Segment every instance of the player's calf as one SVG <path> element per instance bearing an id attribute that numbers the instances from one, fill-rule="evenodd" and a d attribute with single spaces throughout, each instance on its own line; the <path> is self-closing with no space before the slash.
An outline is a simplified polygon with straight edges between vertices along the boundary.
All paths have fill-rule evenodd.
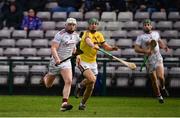
<path id="1" fill-rule="evenodd" d="M 77 83 L 74 91 L 74 95 L 77 99 L 78 98 L 80 97 L 80 93 L 82 89 L 81 85 L 79 84 L 81 83 Z"/>

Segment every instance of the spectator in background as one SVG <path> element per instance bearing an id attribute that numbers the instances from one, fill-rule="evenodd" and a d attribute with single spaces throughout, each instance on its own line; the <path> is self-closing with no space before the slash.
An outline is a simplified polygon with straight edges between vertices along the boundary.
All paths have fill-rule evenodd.
<path id="1" fill-rule="evenodd" d="M 139 6 L 139 0 L 127 0 L 127 10 L 132 12 L 135 13 Z"/>
<path id="2" fill-rule="evenodd" d="M 34 10 L 32 9 L 31 8 L 28 12 L 28 15 L 23 18 L 21 28 L 27 31 L 32 30 L 36 30 L 41 29 L 42 25 L 42 20 L 41 22 L 40 18 L 37 17 Z"/>
<path id="3" fill-rule="evenodd" d="M 0 29 L 3 28 L 4 24 L 5 17 L 5 13 L 8 11 L 8 7 L 10 2 L 6 0 L 0 0 Z"/>
<path id="4" fill-rule="evenodd" d="M 167 0 L 127 0 L 127 8 L 128 10 L 133 12 L 134 13 L 138 11 L 146 11 L 150 13 L 159 11 L 164 12 L 166 11 L 166 7 L 168 3 L 167 4 Z"/>
<path id="5" fill-rule="evenodd" d="M 2 29 L 3 25 L 4 18 L 3 9 L 4 5 L 4 1 L 0 1 L 0 29 Z"/>
<path id="6" fill-rule="evenodd" d="M 167 12 L 176 11 L 180 11 L 180 0 L 167 0 L 165 5 L 166 5 Z"/>
<path id="7" fill-rule="evenodd" d="M 113 11 L 122 12 L 126 11 L 127 7 L 126 9 L 126 1 L 124 0 L 111 0 L 110 4 L 112 12 Z"/>
<path id="8" fill-rule="evenodd" d="M 94 9 L 94 1 L 92 0 L 85 0 L 84 3 L 84 11 L 86 12 L 90 11 Z"/>
<path id="9" fill-rule="evenodd" d="M 22 17 L 23 16 L 22 12 L 20 8 L 18 8 L 18 6 L 15 2 L 11 2 L 13 3 L 10 3 L 8 7 L 9 7 L 6 13 L 5 14 L 5 22 L 6 20 L 5 26 L 9 28 L 20 29 Z"/>
<path id="10" fill-rule="evenodd" d="M 48 2 L 50 0 L 16 0 L 17 3 L 20 4 L 20 5 L 23 10 L 24 11 L 28 11 L 30 9 L 34 9 L 36 11 L 44 11 L 45 10 L 45 6 Z"/>
<path id="11" fill-rule="evenodd" d="M 175 6 L 177 11 L 180 11 L 180 4 L 179 6 L 180 2 L 179 0 L 178 1 L 174 1 L 176 2 Z"/>
<path id="12" fill-rule="evenodd" d="M 167 4 L 167 0 L 147 0 L 147 10 L 149 13 L 161 11 L 161 12 L 165 12 L 166 11 L 166 7 L 168 3 Z"/>
<path id="13" fill-rule="evenodd" d="M 71 12 L 75 12 L 79 10 L 81 8 L 82 4 L 82 0 L 59 0 L 58 3 L 58 7 L 52 8 L 52 10 L 50 11 L 55 12 L 69 12 L 67 13 Z"/>
<path id="14" fill-rule="evenodd" d="M 26 0 L 27 8 L 28 9 L 34 9 L 36 11 L 44 11 L 46 3 L 47 3 L 47 0 L 28 0 L 27 2 Z"/>
<path id="15" fill-rule="evenodd" d="M 105 0 L 85 0 L 84 3 L 84 10 L 85 12 L 92 11 L 99 11 L 101 14 L 101 12 L 110 10 L 109 6 L 110 8 L 109 4 L 111 4 Z"/>
<path id="16" fill-rule="evenodd" d="M 145 0 L 140 1 L 138 3 L 138 7 L 136 11 L 137 12 L 146 12 L 147 10 L 147 4 Z"/>
<path id="17" fill-rule="evenodd" d="M 106 6 L 110 4 L 107 2 L 105 1 L 107 0 L 94 0 L 94 2 L 95 10 L 100 12 L 100 13 L 104 11 L 107 11 L 108 10 L 108 6 Z"/>

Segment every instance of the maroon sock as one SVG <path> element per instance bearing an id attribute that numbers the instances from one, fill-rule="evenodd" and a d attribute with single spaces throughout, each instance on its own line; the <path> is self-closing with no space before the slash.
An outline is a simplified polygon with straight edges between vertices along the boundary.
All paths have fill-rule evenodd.
<path id="1" fill-rule="evenodd" d="M 68 102 L 68 99 L 67 98 L 63 98 L 62 101 L 62 103 L 67 102 Z"/>

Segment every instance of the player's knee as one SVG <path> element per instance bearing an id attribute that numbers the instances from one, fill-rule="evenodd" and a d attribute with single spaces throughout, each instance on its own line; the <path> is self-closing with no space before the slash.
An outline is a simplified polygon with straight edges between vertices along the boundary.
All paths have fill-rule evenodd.
<path id="1" fill-rule="evenodd" d="M 96 80 L 95 76 L 88 76 L 87 80 L 88 82 L 88 84 L 95 84 Z"/>
<path id="2" fill-rule="evenodd" d="M 93 77 L 89 82 L 89 84 L 93 84 L 91 85 L 95 84 L 95 80 L 96 81 Z"/>
<path id="3" fill-rule="evenodd" d="M 48 88 L 52 87 L 53 84 L 52 84 L 55 78 L 53 75 L 47 75 L 43 78 L 45 87 Z"/>
<path id="4" fill-rule="evenodd" d="M 83 76 L 88 80 L 88 84 L 94 84 L 96 80 L 96 76 L 94 74 L 90 69 L 87 69 L 87 70 L 83 72 Z"/>
<path id="5" fill-rule="evenodd" d="M 151 83 L 154 84 L 158 83 L 157 82 L 157 79 L 152 77 L 151 79 Z"/>
<path id="6" fill-rule="evenodd" d="M 161 80 L 163 80 L 165 78 L 162 76 L 157 77 Z"/>
<path id="7" fill-rule="evenodd" d="M 48 88 L 52 87 L 52 82 L 47 81 L 47 79 L 45 79 L 44 83 L 46 88 Z"/>
<path id="8" fill-rule="evenodd" d="M 66 85 L 71 85 L 72 83 L 72 79 L 67 79 L 65 82 Z"/>
<path id="9" fill-rule="evenodd" d="M 51 88 L 52 86 L 52 84 L 45 84 L 46 89 L 47 88 Z"/>

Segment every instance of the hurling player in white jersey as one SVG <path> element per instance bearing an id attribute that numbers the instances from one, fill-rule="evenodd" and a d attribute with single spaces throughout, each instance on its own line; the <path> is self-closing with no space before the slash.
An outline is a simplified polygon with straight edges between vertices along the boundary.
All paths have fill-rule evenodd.
<path id="1" fill-rule="evenodd" d="M 139 35 L 136 40 L 135 45 L 135 50 L 137 53 L 141 53 L 147 56 L 148 56 L 148 60 L 146 66 L 151 78 L 153 90 L 154 90 L 154 94 L 157 96 L 159 103 L 164 103 L 163 97 L 162 95 L 170 96 L 169 95 L 169 94 L 165 87 L 164 69 L 163 60 L 163 59 L 160 53 L 160 48 L 166 50 L 164 51 L 168 51 L 169 50 L 167 46 L 160 38 L 160 36 L 158 32 L 156 31 L 152 31 L 152 25 L 150 20 L 149 19 L 145 19 L 143 23 L 143 26 L 144 34 Z M 153 48 L 154 49 L 150 48 L 150 44 L 151 40 L 155 40 L 156 44 L 157 45 Z"/>
<path id="2" fill-rule="evenodd" d="M 77 23 L 75 18 L 68 18 L 66 21 L 65 28 L 60 31 L 57 33 L 52 41 L 51 48 L 52 57 L 50 61 L 49 67 L 49 71 L 48 72 L 43 79 L 43 82 L 47 88 L 52 87 L 54 79 L 55 79 L 56 75 L 61 74 L 62 77 L 64 81 L 64 86 L 62 94 L 63 94 L 62 104 L 60 110 L 62 111 L 71 110 L 73 106 L 67 102 L 70 94 L 72 81 L 72 66 L 70 60 L 68 60 L 64 62 L 61 63 L 61 61 L 72 55 L 73 51 L 74 53 L 76 49 L 76 45 L 80 40 L 79 35 L 75 32 Z"/>

